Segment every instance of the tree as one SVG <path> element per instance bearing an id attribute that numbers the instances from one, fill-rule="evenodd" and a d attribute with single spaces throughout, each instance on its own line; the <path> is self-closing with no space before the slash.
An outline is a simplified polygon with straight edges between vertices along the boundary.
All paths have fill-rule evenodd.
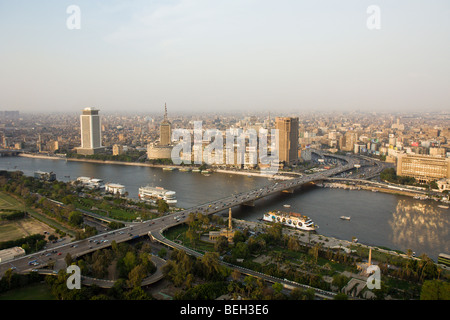
<path id="1" fill-rule="evenodd" d="M 130 272 L 128 276 L 129 280 L 128 282 L 131 288 L 132 287 L 140 287 L 141 284 L 147 273 L 146 271 L 146 267 L 144 265 L 140 264 L 140 265 L 135 266 Z"/>
<path id="2" fill-rule="evenodd" d="M 70 253 L 67 253 L 65 257 L 65 261 L 67 266 L 71 265 L 73 261 L 72 257 L 71 257 Z"/>
<path id="3" fill-rule="evenodd" d="M 128 251 L 123 259 L 123 263 L 125 270 L 126 273 L 128 274 L 136 265 L 136 257 L 133 251 Z"/>
<path id="4" fill-rule="evenodd" d="M 169 206 L 166 201 L 165 201 L 162 199 L 158 199 L 157 204 L 159 214 L 160 213 L 165 213 L 169 211 Z"/>
<path id="5" fill-rule="evenodd" d="M 69 223 L 75 226 L 81 226 L 81 225 L 83 222 L 83 218 L 81 213 L 77 211 L 72 211 L 69 216 Z"/>
<path id="6" fill-rule="evenodd" d="M 150 300 L 151 298 L 150 296 L 145 293 L 141 287 L 134 287 L 132 290 L 125 293 L 124 296 L 126 300 Z"/>
<path id="7" fill-rule="evenodd" d="M 346 294 L 342 293 L 339 293 L 335 295 L 333 299 L 336 300 L 348 300 L 348 296 Z"/>
<path id="8" fill-rule="evenodd" d="M 273 284 L 272 287 L 274 290 L 275 294 L 277 294 L 281 293 L 281 292 L 283 289 L 283 285 L 280 283 L 277 282 Z"/>
<path id="9" fill-rule="evenodd" d="M 221 270 L 221 266 L 218 259 L 220 255 L 216 252 L 206 252 L 201 259 L 201 261 L 205 270 L 205 275 L 207 279 L 212 279 L 216 277 L 220 272 Z"/>
<path id="10" fill-rule="evenodd" d="M 216 251 L 220 253 L 227 251 L 229 247 L 228 240 L 227 238 L 223 236 L 219 236 L 216 241 L 214 245 L 215 252 Z"/>
<path id="11" fill-rule="evenodd" d="M 338 287 L 339 291 L 341 291 L 343 287 L 347 284 L 350 279 L 347 277 L 341 274 L 337 274 L 333 276 L 333 278 L 332 285 Z"/>
<path id="12" fill-rule="evenodd" d="M 234 281 L 238 281 L 240 279 L 241 275 L 240 271 L 238 269 L 234 269 L 231 275 L 231 276 Z"/>
<path id="13" fill-rule="evenodd" d="M 420 300 L 450 300 L 450 283 L 439 280 L 429 280 L 425 281 L 422 287 L 420 295 Z"/>

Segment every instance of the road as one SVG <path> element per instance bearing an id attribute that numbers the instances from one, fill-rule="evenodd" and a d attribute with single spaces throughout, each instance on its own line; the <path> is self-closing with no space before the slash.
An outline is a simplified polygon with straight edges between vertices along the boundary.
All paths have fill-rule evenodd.
<path id="1" fill-rule="evenodd" d="M 112 241 L 119 243 L 144 236 L 152 235 L 154 239 L 166 245 L 173 246 L 172 242 L 162 236 L 162 231 L 173 226 L 186 222 L 190 213 L 195 213 L 212 214 L 236 206 L 253 202 L 270 195 L 287 190 L 292 190 L 310 182 L 325 179 L 334 175 L 353 169 L 355 165 L 358 161 L 349 157 L 330 155 L 347 163 L 337 166 L 333 169 L 311 174 L 288 180 L 273 182 L 272 181 L 266 186 L 226 197 L 213 201 L 169 215 L 138 223 L 119 229 L 103 233 L 86 239 L 73 242 L 25 256 L 6 262 L 0 264 L 0 275 L 3 275 L 7 269 L 12 268 L 18 273 L 24 273 L 47 266 L 56 260 L 63 259 L 69 253 L 73 259 L 86 254 L 110 246 Z M 185 251 L 190 254 L 196 255 L 199 254 L 188 248 L 178 245 L 178 248 Z M 313 151 L 321 157 L 326 155 L 318 151 Z"/>

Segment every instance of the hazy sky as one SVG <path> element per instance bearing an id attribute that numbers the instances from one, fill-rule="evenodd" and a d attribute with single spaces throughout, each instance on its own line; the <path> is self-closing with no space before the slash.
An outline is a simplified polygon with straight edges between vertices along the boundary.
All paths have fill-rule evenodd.
<path id="1" fill-rule="evenodd" d="M 89 106 L 97 107 L 102 111 L 163 111 L 165 101 L 170 111 L 261 110 L 285 111 L 330 110 L 402 111 L 407 110 L 450 110 L 450 1 L 446 0 L 308 0 L 135 0 L 120 1 L 108 0 L 62 1 L 0 0 L 0 110 L 41 111 L 76 111 Z M 80 29 L 69 30 L 66 23 L 72 16 L 65 11 L 71 4 L 80 7 Z M 371 4 L 380 8 L 380 30 L 369 30 L 366 22 L 375 14 L 366 12 Z"/>

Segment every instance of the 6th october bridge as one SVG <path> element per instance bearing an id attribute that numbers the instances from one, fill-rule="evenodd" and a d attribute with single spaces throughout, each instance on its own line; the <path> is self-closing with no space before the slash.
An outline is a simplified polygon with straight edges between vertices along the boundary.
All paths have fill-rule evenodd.
<path id="1" fill-rule="evenodd" d="M 202 204 L 201 205 L 180 211 L 170 216 L 165 216 L 142 222 L 131 224 L 123 228 L 104 233 L 88 238 L 65 244 L 11 260 L 0 264 L 0 276 L 4 274 L 7 269 L 12 268 L 18 273 L 26 273 L 36 269 L 42 268 L 55 261 L 49 253 L 52 251 L 57 252 L 58 260 L 62 260 L 68 254 L 75 258 L 100 249 L 110 246 L 112 241 L 119 243 L 145 236 L 149 236 L 152 240 L 157 241 L 167 246 L 186 251 L 189 255 L 201 256 L 202 254 L 183 246 L 174 243 L 166 238 L 162 235 L 163 231 L 176 225 L 184 223 L 188 217 L 190 213 L 194 213 L 213 214 L 232 207 L 240 205 L 255 205 L 255 201 L 264 197 L 280 192 L 292 192 L 303 185 L 311 182 L 323 180 L 340 173 L 352 170 L 359 166 L 359 162 L 353 158 L 344 156 L 325 154 L 319 151 L 312 151 L 315 157 L 321 159 L 328 158 L 339 164 L 334 168 L 324 171 L 286 180 L 271 181 L 268 185 L 234 195 L 229 196 Z M 29 262 L 36 260 L 39 266 L 30 266 Z"/>

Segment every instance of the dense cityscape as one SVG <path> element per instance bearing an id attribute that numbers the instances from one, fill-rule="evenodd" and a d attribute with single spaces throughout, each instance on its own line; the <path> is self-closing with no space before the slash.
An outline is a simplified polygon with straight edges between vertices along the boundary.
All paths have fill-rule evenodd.
<path id="1" fill-rule="evenodd" d="M 6 297 L 14 274 L 36 274 L 31 282 L 50 273 L 57 275 L 59 280 L 46 280 L 52 292 L 69 277 L 62 265 L 74 264 L 82 267 L 85 284 L 107 278 L 110 283 L 106 288 L 133 283 L 134 290 L 120 296 L 90 291 L 74 297 L 70 290 L 55 296 L 64 299 L 88 299 L 101 296 L 108 299 L 199 299 L 192 291 L 196 288 L 214 299 L 448 299 L 448 247 L 438 248 L 439 256 L 416 253 L 413 248 L 387 248 L 383 245 L 359 243 L 356 237 L 342 242 L 321 234 L 314 224 L 303 221 L 303 228 L 260 217 L 257 221 L 233 218 L 231 209 L 237 205 L 259 206 L 264 192 L 286 191 L 294 196 L 298 189 L 307 194 L 309 188 L 325 187 L 375 191 L 438 203 L 424 212 L 432 224 L 436 209 L 448 211 L 450 182 L 450 113 L 398 114 L 367 114 L 359 112 L 337 114 L 313 113 L 296 117 L 292 115 L 169 115 L 167 105 L 162 113 L 134 115 L 103 114 L 96 108 L 83 108 L 81 115 L 63 114 L 24 114 L 5 110 L 1 122 L 3 167 L 1 184 L 2 188 L 2 267 Z M 177 205 L 175 192 L 164 190 L 166 194 L 155 195 L 142 186 L 137 199 L 130 196 L 126 186 L 116 183 L 105 183 L 97 177 L 80 177 L 64 180 L 60 173 L 35 171 L 26 178 L 15 158 L 44 161 L 77 162 L 155 166 L 172 174 L 196 170 L 212 179 L 228 173 L 259 176 L 273 185 L 230 195 L 231 200 L 203 199 L 204 204 L 188 209 Z M 260 170 L 263 164 L 249 162 L 250 142 L 248 138 L 240 141 L 247 147 L 242 162 L 207 162 L 205 157 L 200 163 L 188 156 L 180 166 L 173 163 L 171 152 L 175 144 L 170 134 L 178 128 L 187 128 L 192 133 L 195 121 L 202 121 L 203 134 L 210 128 L 219 128 L 221 133 L 239 128 L 242 134 L 250 130 L 277 129 L 279 135 L 277 171 L 265 176 Z M 43 214 L 51 231 L 44 231 L 45 237 L 35 234 L 20 239 L 21 231 L 5 231 L 24 227 L 24 221 L 38 219 L 42 221 Z M 217 272 L 194 274 L 188 285 L 185 262 L 197 254 L 199 263 L 215 264 Z M 382 287 L 369 289 L 370 265 L 380 267 L 382 277 L 392 277 L 404 282 L 407 290 L 381 280 Z M 130 231 L 150 222 L 152 228 L 156 221 L 163 221 L 167 215 L 174 216 L 173 226 L 164 225 L 160 240 L 149 231 Z M 129 259 L 142 259 L 143 252 L 152 252 L 151 258 L 133 264 L 133 270 L 117 266 L 119 274 L 110 270 L 112 261 L 116 259 L 126 264 Z M 306 264 L 283 273 L 270 267 L 279 265 L 280 257 Z M 238 288 L 252 280 L 262 293 L 244 293 Z M 400 258 L 414 261 L 418 270 L 406 272 Z M 72 248 L 85 246 L 81 252 L 62 254 L 61 242 Z M 347 267 L 345 272 L 318 261 L 319 257 Z M 444 226 L 444 233 L 437 234 L 441 244 L 448 245 L 448 230 Z M 280 247 L 278 255 L 264 255 L 264 249 Z M 296 214 L 285 203 L 283 210 L 292 220 Z M 218 284 L 229 276 L 233 281 L 233 287 Z M 211 141 L 201 138 L 202 154 Z M 134 258 L 125 253 L 131 246 L 137 250 Z M 305 257 L 293 259 L 291 252 L 303 252 Z M 163 284 L 166 288 L 155 294 L 153 288 Z M 213 282 L 210 287 L 200 284 L 202 279 Z M 255 263 L 264 257 L 273 262 Z M 315 276 L 300 276 L 298 272 L 306 272 Z M 351 220 L 351 216 L 340 216 L 341 220 Z M 411 281 L 419 281 L 419 285 L 406 285 Z M 112 239 L 116 233 L 126 238 Z M 174 235 L 185 240 L 174 242 Z M 103 262 L 103 266 L 96 266 L 95 260 Z M 337 249 L 336 242 L 347 248 Z M 399 206 L 404 210 L 409 206 L 405 203 Z M 26 257 L 23 267 L 18 261 Z M 405 222 L 393 221 L 398 227 Z M 21 204 L 18 211 L 12 203 Z M 235 152 L 240 144 L 234 141 Z M 423 232 L 435 232 L 423 227 Z M 39 258 L 41 252 L 48 259 Z M 247 269 L 253 270 L 245 277 Z M 59 192 L 51 191 L 58 186 Z M 297 188 L 291 186 L 298 181 Z"/>

